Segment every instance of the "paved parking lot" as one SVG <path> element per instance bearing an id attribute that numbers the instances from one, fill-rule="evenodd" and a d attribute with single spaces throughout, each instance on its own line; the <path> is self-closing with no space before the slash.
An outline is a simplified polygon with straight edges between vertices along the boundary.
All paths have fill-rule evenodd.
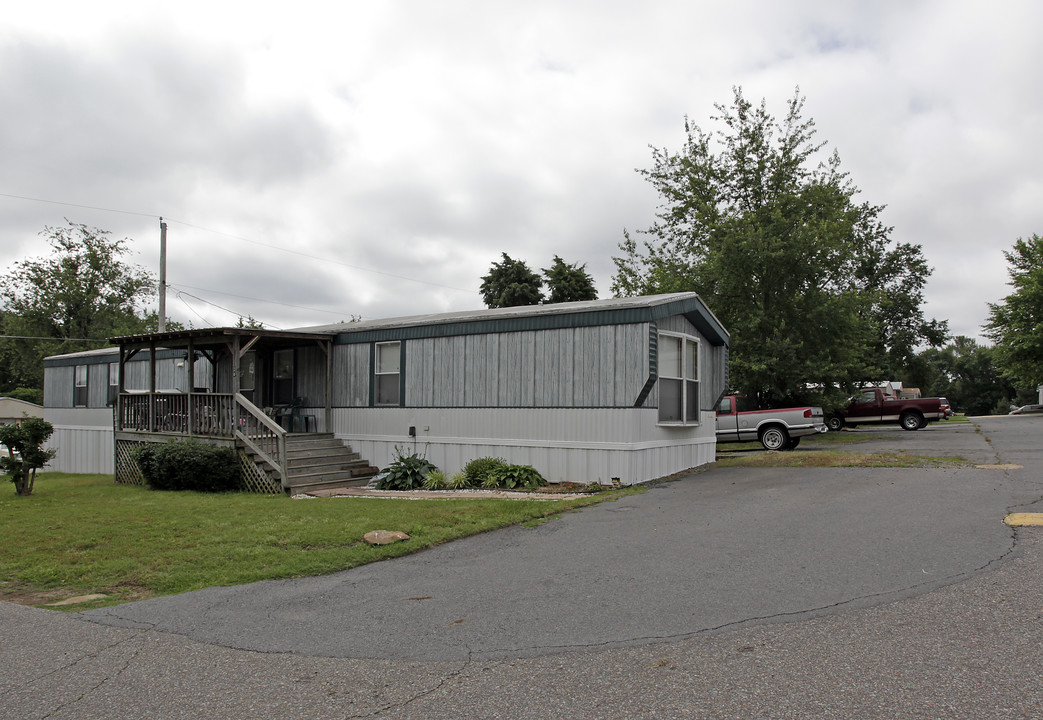
<path id="1" fill-rule="evenodd" d="M 0 678 L 0 717 L 559 717 L 902 717 L 1033 718 L 1043 716 L 1040 581 L 1043 528 L 1011 528 L 1001 522 L 1008 511 L 1040 511 L 1043 418 L 997 418 L 960 426 L 933 426 L 921 432 L 859 428 L 873 443 L 909 453 L 962 455 L 978 465 L 1021 465 L 1022 469 L 866 470 L 712 470 L 530 529 L 516 528 L 472 538 L 406 558 L 317 579 L 211 590 L 71 616 L 0 603 L 1 661 L 11 671 Z"/>

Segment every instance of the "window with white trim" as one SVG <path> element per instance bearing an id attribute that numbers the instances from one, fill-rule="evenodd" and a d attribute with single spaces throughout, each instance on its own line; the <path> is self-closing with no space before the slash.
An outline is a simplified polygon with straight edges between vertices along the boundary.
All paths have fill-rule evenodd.
<path id="1" fill-rule="evenodd" d="M 401 406 L 401 342 L 387 342 L 375 344 L 374 371 L 374 404 L 378 406 Z"/>
<path id="2" fill-rule="evenodd" d="M 699 402 L 699 341 L 695 337 L 677 333 L 660 332 L 658 338 L 658 373 L 659 401 L 658 420 L 660 424 L 683 425 L 694 425 L 700 423 Z"/>
<path id="3" fill-rule="evenodd" d="M 73 407 L 86 407 L 88 404 L 88 365 L 76 365 L 74 369 L 74 388 Z"/>
<path id="4" fill-rule="evenodd" d="M 108 364 L 108 384 L 107 401 L 110 406 L 114 404 L 118 396 L 119 390 L 119 362 L 113 362 Z"/>

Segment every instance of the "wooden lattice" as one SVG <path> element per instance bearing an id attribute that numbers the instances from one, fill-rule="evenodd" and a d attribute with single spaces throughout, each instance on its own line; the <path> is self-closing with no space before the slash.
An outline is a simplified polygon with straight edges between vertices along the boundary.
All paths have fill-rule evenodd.
<path id="1" fill-rule="evenodd" d="M 242 491 L 270 494 L 277 494 L 282 492 L 281 484 L 278 479 L 274 479 L 262 469 L 256 463 L 243 448 L 237 446 L 236 450 L 240 469 L 240 482 Z"/>
<path id="2" fill-rule="evenodd" d="M 124 440 L 116 440 L 115 447 L 114 479 L 116 484 L 133 485 L 142 485 L 146 482 L 144 476 L 133 457 L 134 449 L 147 443 Z"/>
<path id="3" fill-rule="evenodd" d="M 239 486 L 242 491 L 269 494 L 277 494 L 283 492 L 279 478 L 273 478 L 261 468 L 255 462 L 243 448 L 237 446 L 236 453 L 240 473 Z M 120 439 L 115 441 L 115 465 L 114 476 L 116 484 L 131 485 L 145 485 L 144 475 L 133 457 L 133 453 L 136 448 L 149 443 L 146 442 Z"/>

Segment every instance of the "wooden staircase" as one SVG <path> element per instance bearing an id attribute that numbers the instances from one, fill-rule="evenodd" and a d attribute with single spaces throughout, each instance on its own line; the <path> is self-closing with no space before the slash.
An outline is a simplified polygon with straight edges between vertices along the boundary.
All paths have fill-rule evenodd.
<path id="1" fill-rule="evenodd" d="M 290 433 L 285 438 L 286 456 L 287 490 L 292 495 L 306 493 L 315 490 L 366 485 L 379 470 L 354 452 L 331 433 Z"/>

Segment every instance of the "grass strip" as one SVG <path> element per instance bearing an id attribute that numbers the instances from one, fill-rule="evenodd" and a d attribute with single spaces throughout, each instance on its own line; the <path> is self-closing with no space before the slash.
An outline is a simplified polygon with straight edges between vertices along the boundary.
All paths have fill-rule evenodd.
<path id="1" fill-rule="evenodd" d="M 635 487 L 569 500 L 524 500 L 495 498 L 416 500 L 381 500 L 345 497 L 303 500 L 243 493 L 212 494 L 156 491 L 141 487 L 114 485 L 109 475 L 40 474 L 33 496 L 0 495 L 0 599 L 31 604 L 42 604 L 78 595 L 105 594 L 105 599 L 62 609 L 78 610 L 217 586 L 324 574 L 410 553 L 462 537 L 517 524 L 530 523 L 570 510 L 643 490 Z M 384 546 L 370 546 L 362 541 L 363 534 L 375 529 L 400 530 L 411 536 L 407 541 Z"/>
<path id="2" fill-rule="evenodd" d="M 821 450 L 807 451 L 795 450 L 786 452 L 739 454 L 731 455 L 723 453 L 718 455 L 717 467 L 782 468 L 803 467 L 814 468 L 847 467 L 884 468 L 934 468 L 963 467 L 969 465 L 965 459 L 956 457 L 939 457 L 912 455 L 896 452 L 888 452 L 868 454 L 833 450 Z"/>

